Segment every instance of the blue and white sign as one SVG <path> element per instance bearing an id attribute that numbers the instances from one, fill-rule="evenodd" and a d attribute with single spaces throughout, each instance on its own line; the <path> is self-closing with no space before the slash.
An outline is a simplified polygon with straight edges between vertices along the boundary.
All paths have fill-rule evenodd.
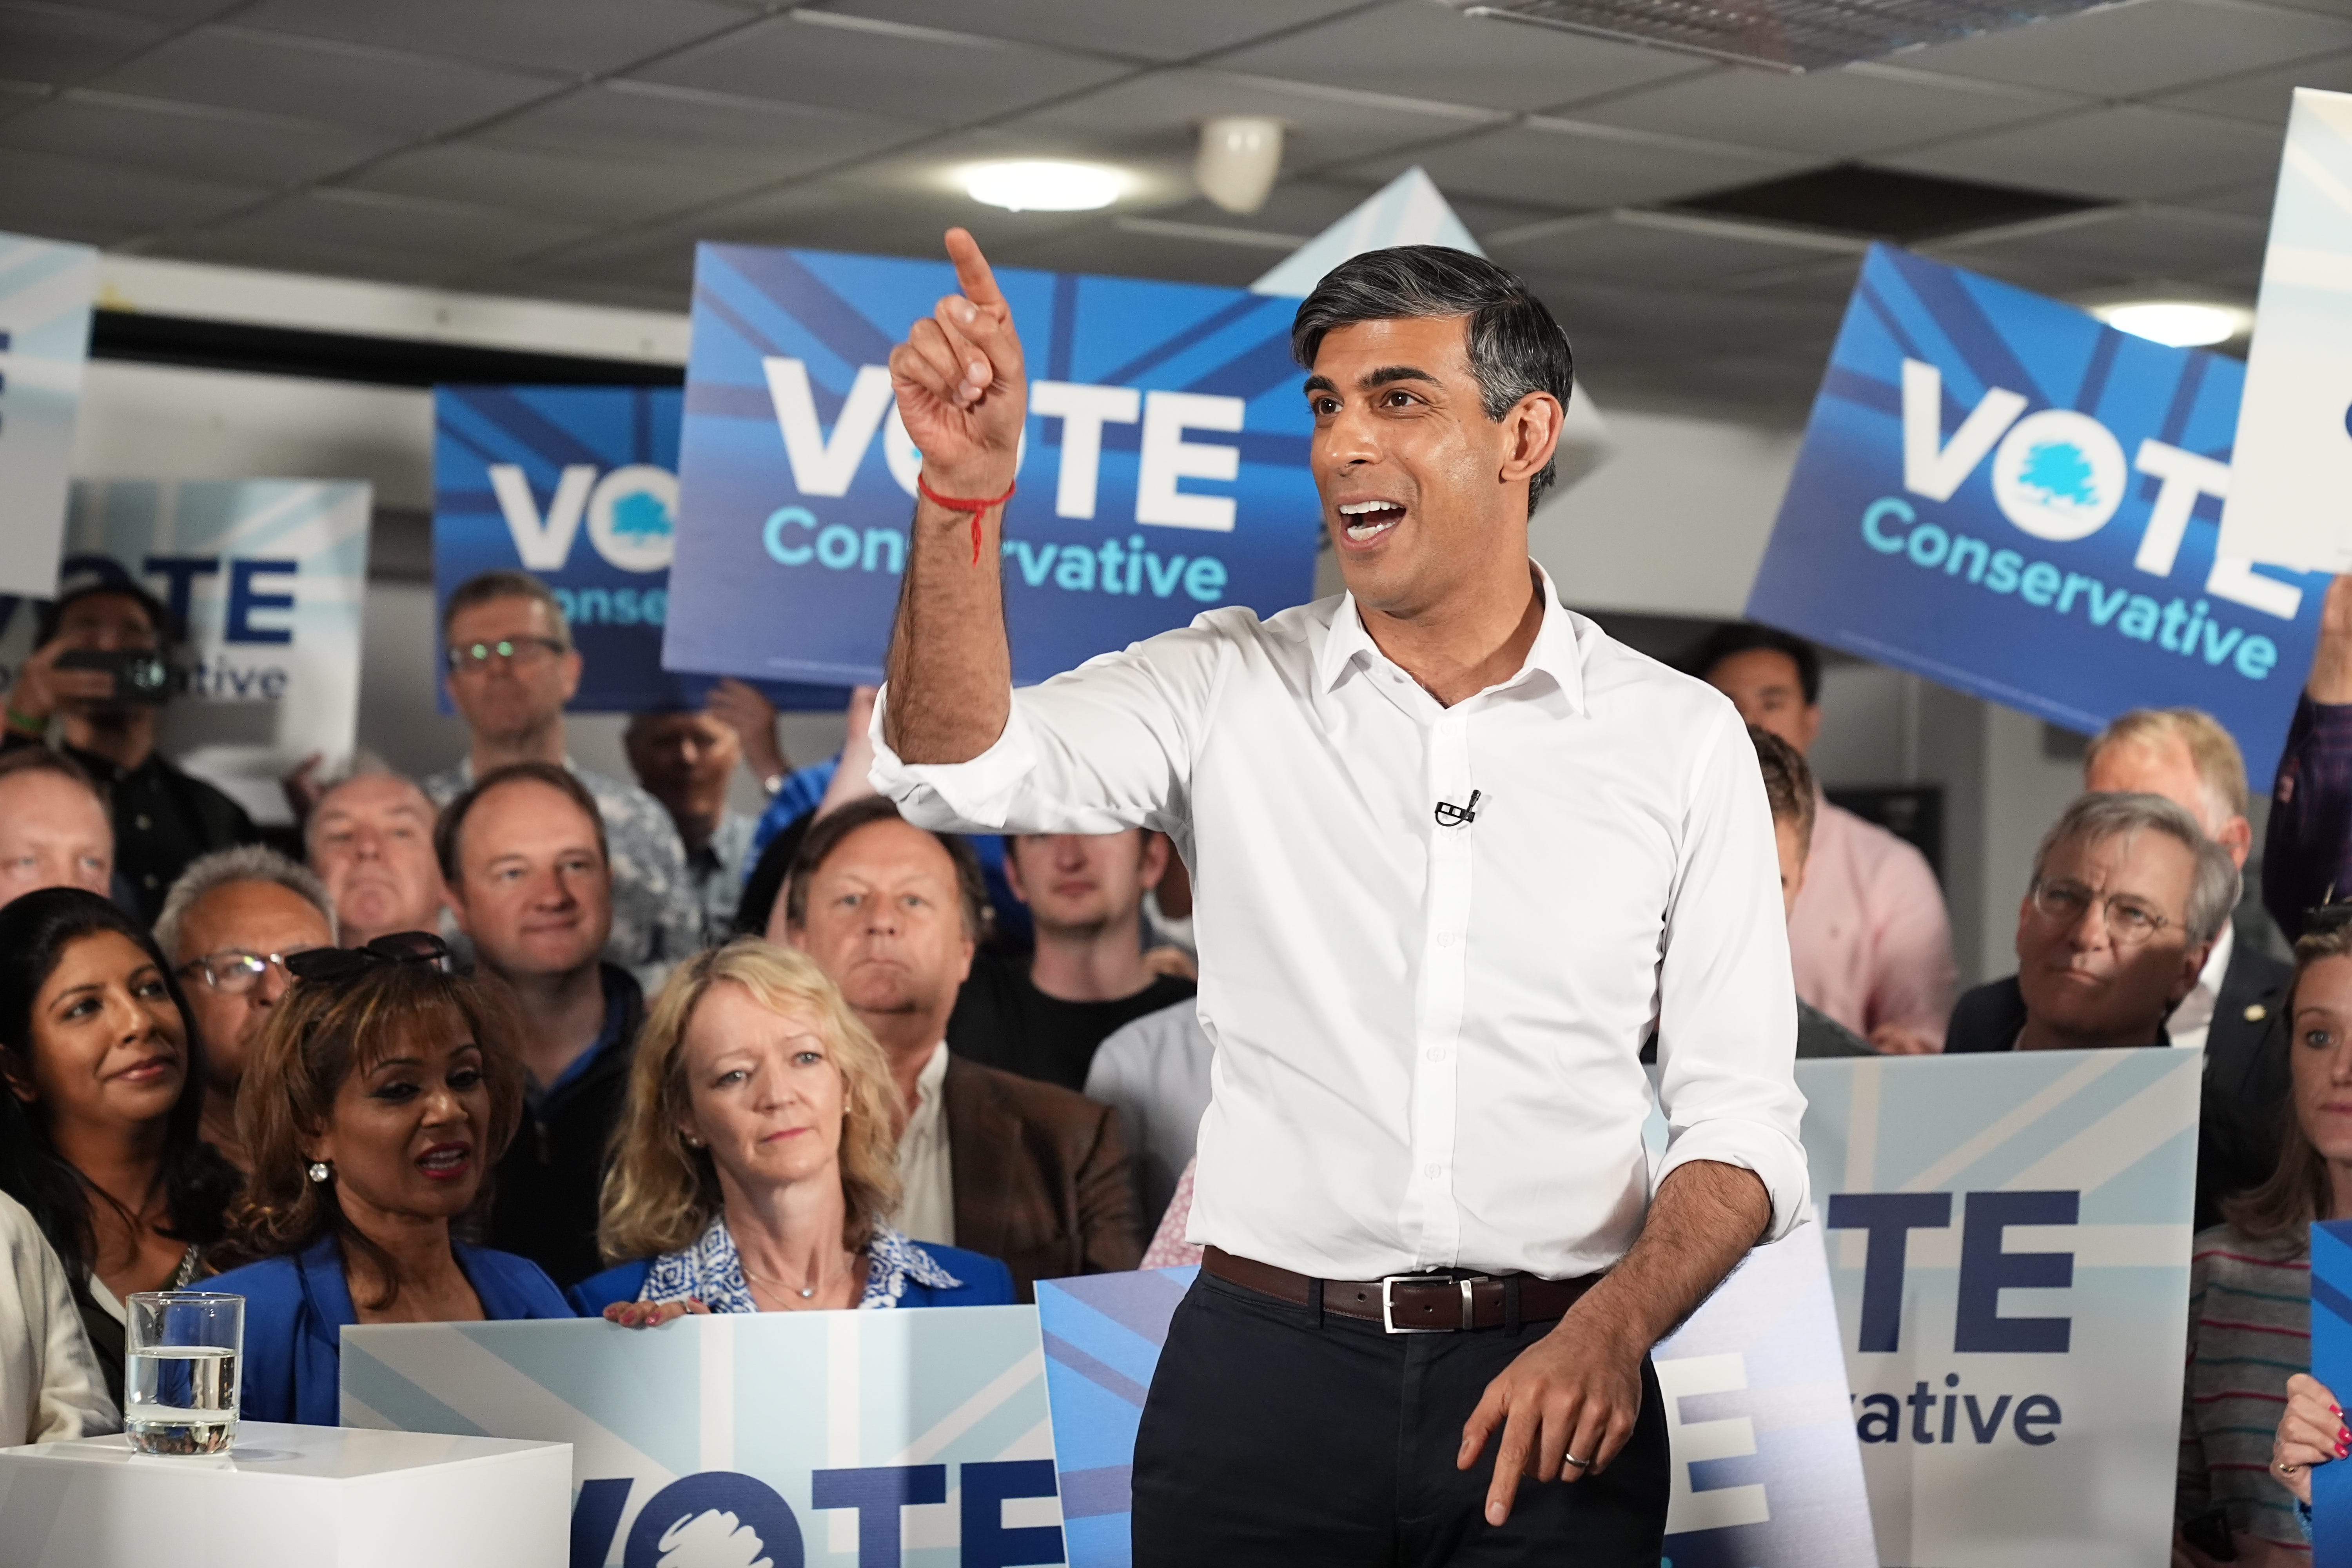
<path id="1" fill-rule="evenodd" d="M 1953 1568 L 2134 1568 L 2168 1561 L 2180 1420 L 2201 1052 L 2123 1049 L 1797 1062 L 1797 1079 L 1809 1102 L 1802 1130 L 1815 1201 L 1829 1235 L 1830 1265 L 1881 1562 Z"/>
<path id="2" fill-rule="evenodd" d="M 699 702 L 709 679 L 666 672 L 661 661 L 678 498 L 677 469 L 682 394 L 672 386 L 460 386 L 436 387 L 434 542 L 436 608 L 466 580 L 486 570 L 525 570 L 543 579 L 563 606 L 584 661 L 581 686 L 570 707 L 576 711 L 640 711 Z M 840 689 L 768 687 L 772 698 L 791 708 L 840 708 L 845 699 Z"/>
<path id="3" fill-rule="evenodd" d="M 1706 1305 L 1654 1352 L 1674 1455 L 1664 1556 L 1676 1568 L 1877 1568 L 1821 1232 L 1808 1225 L 1776 1245 L 1754 1252 Z M 1130 1562 L 1132 1455 L 1141 1411 L 1174 1310 L 1198 1270 L 1187 1268 L 1041 1282 L 1037 1289 L 1072 1568 L 1127 1568 Z M 1654 1142 L 1663 1149 L 1666 1128 L 1656 1120 Z"/>
<path id="4" fill-rule="evenodd" d="M 636 1331 L 597 1321 L 358 1326 L 343 1331 L 341 1411 L 344 1426 L 570 1442 L 574 1447 L 570 1568 L 996 1568 L 1065 1561 L 1037 1316 L 1028 1306 L 693 1317 Z"/>
<path id="5" fill-rule="evenodd" d="M 68 478 L 98 275 L 98 253 L 91 247 L 0 234 L 0 594 L 50 597 L 57 590 L 59 553 L 67 507 Z"/>
<path id="6" fill-rule="evenodd" d="M 2332 1392 L 2352 1388 L 2352 1222 L 2315 1223 L 2310 1228 L 2311 1332 L 2311 1373 Z M 2314 1468 L 2310 1475 L 2315 1529 L 2314 1568 L 2352 1568 L 2352 1464 L 2332 1463 Z"/>
<path id="7" fill-rule="evenodd" d="M 1749 616 L 2086 732 L 2131 707 L 2191 705 L 2212 712 L 2236 735 L 2252 776 L 2271 775 L 2309 661 L 2325 581 L 2217 552 L 2220 505 L 2228 492 L 2244 367 L 2221 355 L 2163 346 L 2112 329 L 2078 309 L 1894 248 L 1870 252 L 1843 324 L 1774 531 L 1747 606 Z"/>
<path id="8" fill-rule="evenodd" d="M 1004 269 L 997 274 L 1023 337 L 1031 383 L 1030 421 L 1016 495 L 1007 508 L 1002 561 L 1016 681 L 1030 684 L 1222 605 L 1245 604 L 1268 616 L 1310 595 L 1320 509 L 1305 458 L 1311 425 L 1287 346 L 1293 302 L 1231 289 Z M 824 683 L 877 682 L 903 566 L 919 458 L 898 418 L 886 364 L 891 346 L 957 284 L 948 263 L 706 244 L 698 247 L 682 455 L 679 525 L 664 658 L 668 668 Z"/>

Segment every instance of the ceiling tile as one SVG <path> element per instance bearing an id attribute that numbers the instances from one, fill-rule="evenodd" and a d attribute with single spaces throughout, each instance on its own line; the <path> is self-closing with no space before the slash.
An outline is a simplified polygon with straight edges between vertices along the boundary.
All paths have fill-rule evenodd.
<path id="1" fill-rule="evenodd" d="M 292 34 L 493 62 L 573 72 L 607 72 L 748 22 L 752 14 L 709 0 L 262 0 L 238 15 L 238 24 Z"/>
<path id="2" fill-rule="evenodd" d="M 406 134 L 436 133 L 507 110 L 549 92 L 556 84 L 547 79 L 482 67 L 214 26 L 183 37 L 110 73 L 99 83 L 109 89 Z"/>
<path id="3" fill-rule="evenodd" d="M 1001 129 L 1015 132 L 1034 128 L 1084 137 L 1104 150 L 1142 149 L 1190 161 L 1197 146 L 1200 123 L 1208 117 L 1227 114 L 1264 115 L 1282 120 L 1286 126 L 1283 163 L 1288 169 L 1315 169 L 1458 132 L 1494 118 L 1432 104 L 1424 109 L 1268 79 L 1180 68 L 1123 81 L 1003 123 Z"/>
<path id="4" fill-rule="evenodd" d="M 984 37 L 793 12 L 664 60 L 633 76 L 644 80 L 857 111 L 886 104 L 898 115 L 939 126 L 996 116 L 1106 81 L 1134 68 L 1116 62 Z"/>
<path id="5" fill-rule="evenodd" d="M 1181 4 L 1108 5 L 1097 0 L 829 0 L 823 10 L 1147 60 L 1173 60 L 1229 47 L 1354 7 L 1362 0 L 1181 0 Z"/>
<path id="6" fill-rule="evenodd" d="M 2293 66 L 2256 72 L 2168 94 L 2157 100 L 2169 106 L 2283 127 L 2287 120 L 2294 88 L 2306 87 L 2333 91 L 2352 91 L 2352 52 L 2302 61 Z"/>
<path id="7" fill-rule="evenodd" d="M 48 153 L 14 150 L 0 153 L 0 229 L 107 244 L 222 214 L 262 198 L 264 192 Z"/>
<path id="8" fill-rule="evenodd" d="M 1961 241 L 1919 247 L 1955 265 L 1986 270 L 2010 265 L 2042 268 L 2077 279 L 2073 290 L 2170 277 L 2200 276 L 2231 267 L 2258 266 L 2265 245 L 2265 225 L 2259 220 L 2173 208 L 2138 208 L 2086 216 L 2080 221 L 1976 245 Z"/>
<path id="9" fill-rule="evenodd" d="M 2107 98 L 2131 97 L 2352 47 L 2352 19 L 2223 0 L 2140 0 L 1977 36 L 1899 56 L 1903 67 Z"/>
<path id="10" fill-rule="evenodd" d="M 1222 68 L 1477 106 L 1526 110 L 1560 105 L 1706 68 L 1696 57 L 1501 21 L 1468 17 L 1426 0 L 1395 0 L 1381 8 L 1339 18 L 1220 58 Z"/>
<path id="11" fill-rule="evenodd" d="M 70 83 L 84 80 L 169 36 L 170 28 L 151 21 L 40 0 L 5 0 L 0 5 L 0 70 L 14 79 L 36 82 Z"/>
<path id="12" fill-rule="evenodd" d="M 215 16 L 244 5 L 247 0 L 98 0 L 97 4 L 86 5 L 75 0 L 75 10 L 95 10 L 142 18 L 183 27 Z"/>
<path id="13" fill-rule="evenodd" d="M 1517 240 L 1486 241 L 1493 258 L 1511 268 L 1541 275 L 1559 275 L 1653 288 L 1688 288 L 1822 257 L 1820 248 L 1771 242 L 1767 235 L 1740 236 L 1727 226 L 1658 225 L 1634 215 L 1624 217 L 1599 216 Z"/>
<path id="14" fill-rule="evenodd" d="M 1850 300 L 1861 269 L 1862 256 L 1832 256 L 1811 260 L 1797 260 L 1727 279 L 1721 287 L 1738 294 L 1773 303 L 1834 305 L 1842 310 Z"/>
<path id="15" fill-rule="evenodd" d="M 2186 194 L 2171 198 L 2172 204 L 2204 210 L 2257 217 L 2267 221 L 2273 211 L 2277 183 L 2274 172 L 2267 172 L 2207 189 Z"/>
<path id="16" fill-rule="evenodd" d="M 204 229 L 175 235 L 147 248 L 150 254 L 176 258 L 400 283 L 444 285 L 455 273 L 455 265 L 448 259 L 422 253 L 393 253 L 368 247 L 340 243 L 312 233 L 268 231 L 257 234 L 233 227 L 216 230 Z"/>
<path id="17" fill-rule="evenodd" d="M 1042 235 L 1053 235 L 1097 221 L 1093 215 L 1009 212 L 980 205 L 945 186 L 931 189 L 911 182 L 888 184 L 837 179 L 809 183 L 719 205 L 696 217 L 689 238 L 937 258 L 943 255 L 942 237 L 948 226 L 964 226 L 992 252 Z"/>
<path id="18" fill-rule="evenodd" d="M 352 187 L 436 200 L 502 207 L 591 224 L 633 222 L 719 199 L 761 182 L 761 174 L 716 166 L 692 167 L 604 159 L 566 158 L 472 142 L 431 144 L 377 163 L 345 184 Z"/>
<path id="19" fill-rule="evenodd" d="M 1643 89 L 1579 111 L 1578 119 L 1633 129 L 1845 158 L 2023 121 L 2076 106 L 2081 100 L 2065 95 L 1935 78 L 1923 73 L 1867 67 L 1792 75 L 1754 68 L 1728 68 Z"/>
<path id="20" fill-rule="evenodd" d="M 629 82 L 611 82 L 589 87 L 499 122 L 470 141 L 572 157 L 645 161 L 751 172 L 780 179 L 880 150 L 921 133 L 919 128 L 874 117 Z"/>
<path id="21" fill-rule="evenodd" d="M 383 135 L 335 126 L 76 89 L 0 122 L 0 145 L 106 160 L 116 163 L 235 184 L 275 186 L 307 181 L 360 162 L 395 144 Z"/>
<path id="22" fill-rule="evenodd" d="M 583 227 L 499 209 L 342 190 L 301 192 L 255 212 L 213 226 L 209 231 L 255 244 L 314 244 L 366 254 L 437 258 L 446 266 L 512 257 L 578 239 L 588 232 Z"/>
<path id="23" fill-rule="evenodd" d="M 1811 160 L 1790 154 L 1672 140 L 1559 121 L 1534 121 L 1353 165 L 1349 172 L 1382 181 L 1412 165 L 1421 165 L 1449 196 L 1458 192 L 1556 208 L 1589 209 L 1654 204 L 1795 171 Z"/>
<path id="24" fill-rule="evenodd" d="M 1002 264 L 1068 271 L 1138 277 L 1244 288 L 1281 260 L 1285 251 L 1221 243 L 1168 230 L 1134 231 L 1107 219 L 1064 233 L 1002 243 L 990 254 Z"/>
<path id="25" fill-rule="evenodd" d="M 1874 161 L 1891 167 L 2111 199 L 2158 199 L 2233 183 L 2273 180 L 2281 153 L 2276 134 L 2227 120 L 2134 105 L 2120 105 L 1990 134 L 1958 139 Z"/>

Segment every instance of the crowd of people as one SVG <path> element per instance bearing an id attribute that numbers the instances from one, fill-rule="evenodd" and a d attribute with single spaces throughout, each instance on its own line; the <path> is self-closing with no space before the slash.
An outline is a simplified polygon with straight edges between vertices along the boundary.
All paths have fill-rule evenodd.
<path id="1" fill-rule="evenodd" d="M 332 1424 L 342 1324 L 593 1314 L 641 1328 L 686 1313 L 1026 1301 L 1039 1279 L 1187 1261 L 1194 1136 L 1212 1097 L 1213 1036 L 1200 1016 L 1188 871 L 1168 837 L 1143 830 L 972 839 L 919 827 L 868 784 L 870 690 L 856 695 L 842 754 L 794 770 L 756 690 L 723 681 L 704 708 L 635 715 L 625 734 L 634 782 L 580 768 L 566 752 L 563 713 L 583 669 L 557 599 L 526 574 L 488 573 L 450 595 L 442 626 L 446 689 L 471 737 L 466 755 L 421 781 L 372 764 L 288 781 L 299 828 L 273 836 L 156 750 L 156 709 L 120 702 L 65 650 L 169 647 L 167 609 L 126 580 L 81 584 L 51 607 L 8 699 L 0 765 L 0 1442 L 73 1436 L 119 1420 L 125 1297 L 204 1279 L 248 1298 L 247 1414 Z M 2307 1378 L 2307 1222 L 2352 1213 L 2352 904 L 2331 903 L 2352 862 L 2352 593 L 2339 583 L 2273 796 L 2261 900 L 2295 956 L 2273 957 L 2240 878 L 2254 847 L 2243 762 L 2219 723 L 2188 709 L 2125 713 L 2089 744 L 2083 789 L 2035 849 L 2010 975 L 1961 993 L 1937 877 L 1919 848 L 1830 802 L 1806 761 L 1822 726 L 1822 663 L 1810 645 L 1760 626 L 1724 626 L 1688 661 L 1746 720 L 1778 844 L 1802 1058 L 2148 1047 L 2205 1051 L 2179 1552 L 2194 1563 L 2295 1547 L 2309 1468 L 2352 1448 L 2328 1394 Z M 728 805 L 745 767 L 769 800 L 756 818 Z"/>

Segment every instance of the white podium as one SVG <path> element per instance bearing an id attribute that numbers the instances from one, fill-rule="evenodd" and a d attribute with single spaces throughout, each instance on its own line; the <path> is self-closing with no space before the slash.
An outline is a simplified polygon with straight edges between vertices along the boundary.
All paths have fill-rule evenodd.
<path id="1" fill-rule="evenodd" d="M 229 1456 L 163 1458 L 136 1455 L 121 1436 L 0 1449 L 0 1568 L 566 1568 L 572 1488 L 570 1444 L 247 1422 Z"/>

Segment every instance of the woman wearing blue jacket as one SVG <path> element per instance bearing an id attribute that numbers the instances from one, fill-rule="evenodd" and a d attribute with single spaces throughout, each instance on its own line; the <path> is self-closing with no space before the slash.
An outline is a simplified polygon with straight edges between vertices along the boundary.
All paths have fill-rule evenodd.
<path id="1" fill-rule="evenodd" d="M 239 1089 L 238 1125 L 254 1173 L 232 1220 L 242 1251 L 261 1259 L 218 1276 L 205 1288 L 247 1298 L 239 1408 L 246 1418 L 330 1426 L 340 1422 L 340 1334 L 350 1324 L 572 1317 L 563 1297 L 537 1265 L 514 1255 L 455 1243 L 451 1225 L 474 1209 L 521 1115 L 523 1071 L 513 1047 L 520 1029 L 511 1001 L 497 980 L 448 972 L 446 947 L 426 932 L 383 936 L 360 949 L 322 949 L 285 957 L 295 982 L 257 1039 Z"/>
<path id="2" fill-rule="evenodd" d="M 900 1198 L 896 1165 L 898 1100 L 883 1052 L 822 972 L 803 954 L 746 936 L 681 964 L 654 1004 L 635 1050 L 626 1109 L 603 1194 L 600 1243 L 606 1257 L 630 1259 L 572 1288 L 573 1306 L 630 1327 L 650 1326 L 687 1313 L 1011 1304 L 1012 1277 L 1002 1261 L 955 1247 L 916 1243 L 884 1223 Z"/>

